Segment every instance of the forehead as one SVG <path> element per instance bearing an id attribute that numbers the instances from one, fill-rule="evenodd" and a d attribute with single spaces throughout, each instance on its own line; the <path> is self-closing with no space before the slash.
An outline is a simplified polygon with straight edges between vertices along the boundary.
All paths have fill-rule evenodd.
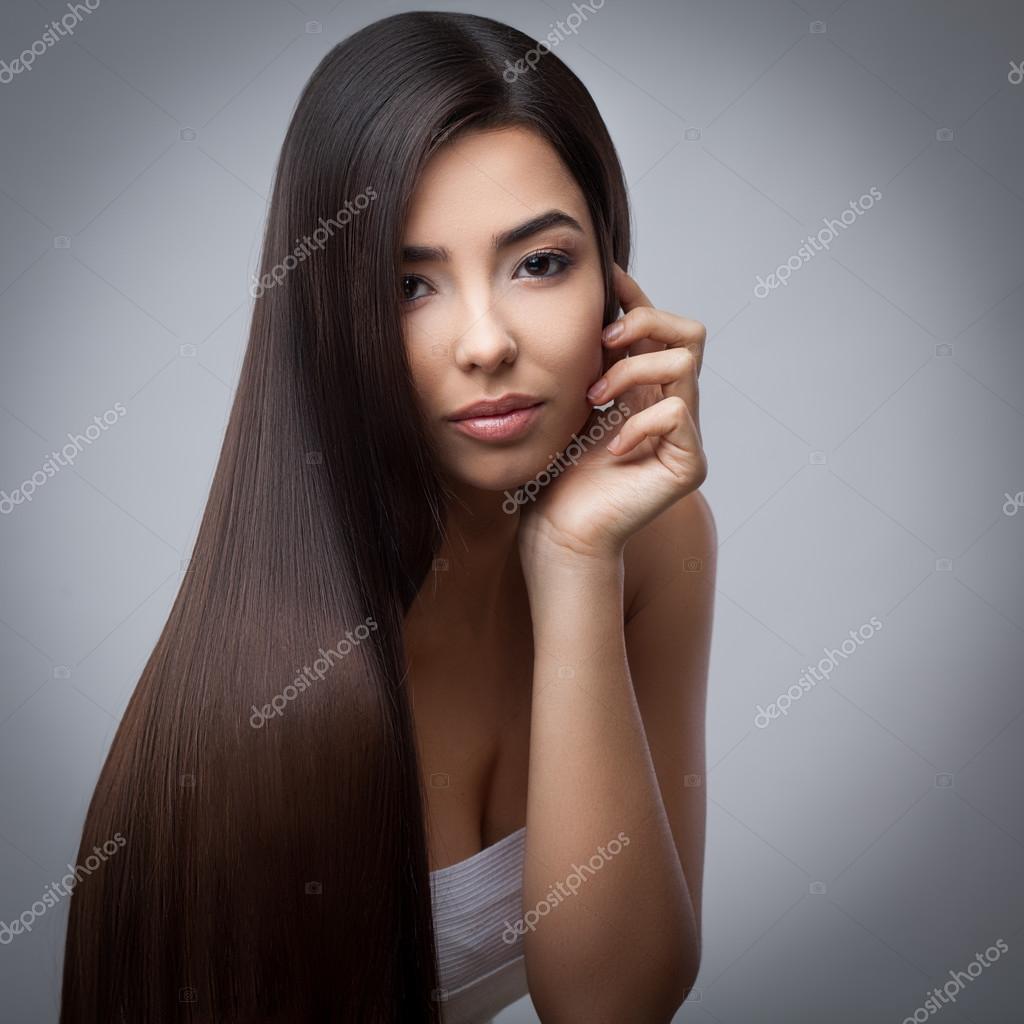
<path id="1" fill-rule="evenodd" d="M 428 163 L 412 197 L 405 229 L 405 243 L 457 244 L 482 240 L 489 245 L 493 233 L 554 207 L 567 211 L 590 231 L 589 211 L 577 183 L 550 143 L 529 129 L 516 127 L 474 132 L 457 138 L 436 153 Z"/>

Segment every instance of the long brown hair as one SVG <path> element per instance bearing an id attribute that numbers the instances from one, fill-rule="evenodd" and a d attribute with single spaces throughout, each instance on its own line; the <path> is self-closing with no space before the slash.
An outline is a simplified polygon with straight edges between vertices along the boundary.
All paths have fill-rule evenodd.
<path id="1" fill-rule="evenodd" d="M 605 126 L 583 83 L 551 52 L 520 64 L 536 41 L 499 21 L 460 13 L 410 12 L 378 20 L 338 44 L 316 68 L 297 103 L 277 165 L 246 352 L 211 490 L 185 579 L 119 725 L 85 818 L 79 857 L 121 832 L 127 843 L 73 891 L 63 969 L 61 1024 L 288 1021 L 426 1022 L 440 1020 L 423 795 L 406 677 L 402 623 L 443 537 L 447 496 L 420 418 L 402 340 L 399 259 L 408 202 L 427 159 L 447 140 L 466 130 L 517 125 L 534 129 L 556 149 L 586 197 L 603 256 L 609 322 L 616 312 L 611 261 L 629 265 L 629 219 L 622 171 Z"/>

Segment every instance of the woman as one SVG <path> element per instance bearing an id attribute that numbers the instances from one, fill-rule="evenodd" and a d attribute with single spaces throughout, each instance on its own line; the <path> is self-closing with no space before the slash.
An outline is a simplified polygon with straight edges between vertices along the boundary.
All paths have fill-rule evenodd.
<path id="1" fill-rule="evenodd" d="M 714 521 L 697 489 L 706 477 L 696 390 L 705 333 L 701 323 L 655 309 L 628 274 L 629 222 L 622 172 L 602 120 L 582 84 L 551 52 L 510 76 L 534 41 L 503 24 L 471 15 L 417 12 L 385 18 L 352 35 L 324 58 L 301 95 L 282 149 L 272 197 L 250 337 L 219 463 L 185 582 L 121 721 L 84 823 L 82 851 L 122 831 L 127 844 L 73 893 L 65 957 L 61 1021 L 482 1021 L 528 989 L 542 1020 L 667 1021 L 689 991 L 699 963 L 704 811 L 704 705 L 714 583 Z"/>

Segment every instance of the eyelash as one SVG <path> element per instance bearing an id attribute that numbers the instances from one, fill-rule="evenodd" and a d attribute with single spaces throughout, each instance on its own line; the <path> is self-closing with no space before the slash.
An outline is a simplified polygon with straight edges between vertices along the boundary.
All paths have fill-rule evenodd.
<path id="1" fill-rule="evenodd" d="M 517 269 L 529 261 L 541 257 L 548 257 L 561 266 L 562 270 L 557 273 L 534 277 L 527 277 L 526 280 L 544 281 L 562 276 L 575 262 L 570 256 L 563 252 L 556 250 L 542 250 L 528 254 L 522 260 Z M 426 284 L 425 280 L 417 275 L 405 274 L 400 277 L 400 284 L 410 280 Z M 404 306 L 409 306 L 428 296 L 422 295 L 411 298 L 400 297 L 400 301 Z"/>

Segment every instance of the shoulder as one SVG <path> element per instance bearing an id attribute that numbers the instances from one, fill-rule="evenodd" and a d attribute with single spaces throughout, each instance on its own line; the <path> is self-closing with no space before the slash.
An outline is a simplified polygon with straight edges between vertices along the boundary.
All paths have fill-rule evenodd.
<path id="1" fill-rule="evenodd" d="M 704 594 L 709 601 L 713 591 L 718 541 L 716 524 L 709 503 L 699 489 L 674 503 L 634 534 L 627 542 L 623 553 L 624 575 L 624 611 L 627 624 L 658 592 L 683 596 L 688 593 L 695 599 Z"/>

